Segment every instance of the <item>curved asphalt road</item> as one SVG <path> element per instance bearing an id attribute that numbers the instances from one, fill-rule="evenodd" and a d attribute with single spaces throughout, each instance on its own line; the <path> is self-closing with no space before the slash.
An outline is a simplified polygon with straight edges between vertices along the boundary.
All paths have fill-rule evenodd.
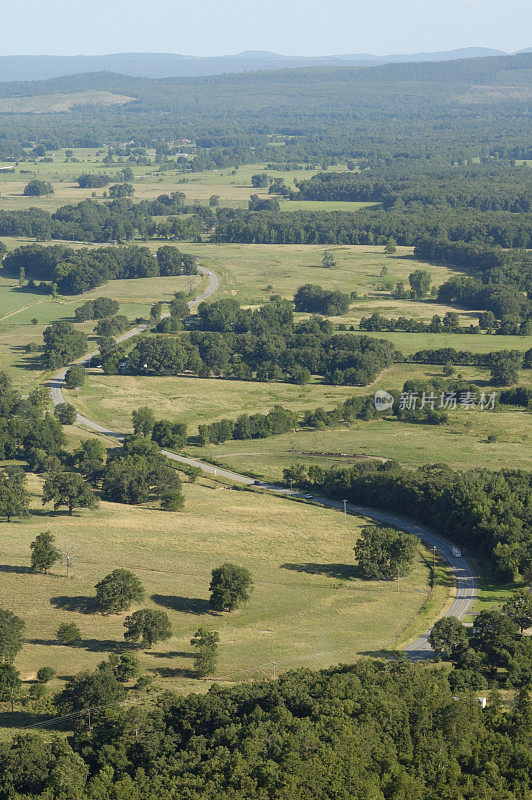
<path id="1" fill-rule="evenodd" d="M 393 514 L 347 503 L 345 508 L 349 513 L 365 517 L 389 524 L 418 536 L 430 549 L 434 548 L 450 565 L 455 573 L 456 585 L 455 599 L 444 616 L 454 616 L 461 619 L 471 611 L 476 595 L 474 574 L 466 560 L 453 554 L 452 547 L 445 539 L 426 528 Z M 200 468 L 203 472 L 225 478 L 244 485 L 254 485 L 254 479 L 196 459 L 179 455 L 171 451 L 161 450 L 163 454 L 172 460 Z M 411 659 L 430 658 L 433 652 L 428 642 L 428 631 L 403 649 Z M 199 270 L 209 278 L 209 286 L 200 296 L 189 302 L 190 309 L 212 295 L 219 287 L 219 277 L 211 270 L 199 266 Z M 49 383 L 52 401 L 55 405 L 66 402 L 62 389 L 67 368 L 64 368 L 53 377 Z M 76 422 L 96 432 L 113 438 L 118 441 L 123 441 L 125 436 L 118 432 L 112 431 L 78 413 Z M 262 484 L 263 488 L 284 496 L 303 499 L 305 495 L 275 484 Z M 315 501 L 324 506 L 344 510 L 343 502 L 321 497 L 312 497 Z M 147 324 L 141 324 L 118 338 L 116 342 L 122 342 L 147 329 Z M 74 363 L 86 364 L 98 351 L 86 355 Z"/>

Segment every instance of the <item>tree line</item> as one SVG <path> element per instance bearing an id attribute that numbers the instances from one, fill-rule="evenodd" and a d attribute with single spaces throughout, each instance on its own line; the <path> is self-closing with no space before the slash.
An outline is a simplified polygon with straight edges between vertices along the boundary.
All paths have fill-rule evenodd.
<path id="1" fill-rule="evenodd" d="M 299 191 L 293 195 L 292 199 L 319 201 L 361 201 L 382 203 L 387 209 L 395 205 L 418 204 L 424 206 L 449 206 L 453 208 L 469 207 L 484 211 L 509 211 L 513 213 L 526 213 L 532 210 L 527 172 L 524 167 L 495 166 L 491 167 L 478 165 L 444 167 L 432 165 L 421 166 L 409 164 L 405 166 L 379 168 L 358 172 L 321 172 L 306 180 L 296 182 Z"/>
<path id="2" fill-rule="evenodd" d="M 76 249 L 63 245 L 45 246 L 36 244 L 18 247 L 4 258 L 3 267 L 8 274 L 17 275 L 23 270 L 25 277 L 31 281 L 30 289 L 35 281 L 43 281 L 54 285 L 62 294 L 79 294 L 101 285 L 112 279 L 126 279 L 173 275 L 189 275 L 198 273 L 195 256 L 181 252 L 175 245 L 164 245 L 158 248 L 156 255 L 147 247 L 137 246 L 109 247 L 94 249 L 84 248 Z"/>
<path id="3" fill-rule="evenodd" d="M 356 504 L 382 508 L 405 513 L 429 525 L 444 537 L 485 558 L 491 565 L 496 575 L 504 580 L 517 578 L 528 573 L 532 565 L 531 533 L 527 518 L 532 492 L 531 474 L 520 470 L 502 470 L 497 472 L 481 469 L 460 472 L 442 464 L 422 466 L 413 471 L 391 461 L 385 463 L 367 463 L 339 469 L 317 470 L 301 465 L 286 470 L 285 479 L 289 478 L 302 489 L 309 488 L 326 496 L 348 500 Z"/>
<path id="4" fill-rule="evenodd" d="M 442 237 L 455 241 L 490 241 L 504 248 L 530 248 L 532 244 L 530 213 L 516 214 L 503 211 L 481 211 L 473 209 L 440 208 L 413 204 L 409 206 L 395 206 L 389 209 L 379 208 L 361 209 L 355 212 L 333 211 L 262 211 L 258 212 L 220 209 L 213 239 L 217 242 L 268 244 L 346 244 L 385 245 L 391 237 L 400 245 L 414 246 L 420 238 Z"/>

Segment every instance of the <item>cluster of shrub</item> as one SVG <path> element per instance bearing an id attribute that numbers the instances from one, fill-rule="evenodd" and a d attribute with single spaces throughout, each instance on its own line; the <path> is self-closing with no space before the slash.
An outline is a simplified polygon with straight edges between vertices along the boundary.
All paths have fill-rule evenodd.
<path id="1" fill-rule="evenodd" d="M 115 709 L 116 705 L 125 699 L 124 683 L 140 675 L 140 662 L 130 650 L 119 655 L 111 654 L 106 661 L 100 663 L 94 673 L 83 672 L 67 678 L 66 686 L 51 698 L 44 685 L 56 675 L 55 670 L 45 666 L 36 672 L 40 691 L 23 692 L 21 679 L 12 662 L 22 647 L 26 622 L 9 610 L 0 609 L 0 701 L 10 699 L 13 711 L 15 702 L 23 703 L 33 711 L 52 712 L 75 716 L 88 706 L 99 705 Z M 141 604 L 147 595 L 138 576 L 126 569 L 116 568 L 95 585 L 95 597 L 85 599 L 84 612 L 98 612 L 108 615 L 129 611 L 132 604 Z M 246 568 L 227 562 L 212 570 L 209 605 L 215 611 L 232 611 L 250 598 L 253 582 L 250 573 Z M 151 648 L 155 643 L 168 640 L 173 634 L 170 621 L 165 611 L 146 608 L 137 610 L 124 618 L 124 640 L 132 647 Z M 195 672 L 197 677 L 204 677 L 215 672 L 219 637 L 217 632 L 201 626 L 189 643 L 195 648 Z M 54 534 L 46 532 L 37 535 L 31 546 L 31 571 L 46 574 L 65 555 L 56 547 Z M 60 623 L 56 633 L 56 642 L 61 645 L 76 645 L 82 642 L 82 632 L 75 622 Z M 133 690 L 149 686 L 149 680 L 138 681 Z"/>
<path id="2" fill-rule="evenodd" d="M 43 503 L 53 502 L 55 509 L 65 506 L 71 515 L 74 508 L 93 508 L 97 502 L 94 490 L 99 490 L 103 498 L 117 502 L 136 503 L 159 499 L 165 510 L 180 510 L 183 506 L 181 481 L 175 470 L 169 467 L 156 442 L 142 432 L 141 422 L 135 426 L 136 434 L 126 439 L 124 445 L 107 453 L 103 444 L 95 439 L 83 441 L 73 453 L 65 450 L 66 439 L 61 425 L 75 421 L 76 411 L 70 404 L 60 404 L 53 415 L 44 413 L 50 398 L 47 389 L 41 386 L 24 399 L 13 389 L 10 380 L 2 373 L 0 377 L 0 457 L 4 460 L 25 461 L 31 470 L 45 475 Z M 9 518 L 26 514 L 30 497 L 25 487 L 25 475 L 19 466 L 2 470 L 0 485 L 0 512 Z M 155 429 L 155 435 L 161 444 L 186 437 L 186 429 L 160 421 Z M 67 384 L 80 385 L 82 367 L 72 366 L 67 375 Z"/>
<path id="3" fill-rule="evenodd" d="M 531 289 L 531 255 L 526 249 L 508 249 L 479 240 L 469 241 L 452 241 L 448 239 L 425 237 L 416 242 L 415 254 L 418 258 L 435 261 L 473 273 L 473 277 L 456 276 L 443 283 L 438 289 L 438 298 L 443 302 L 454 302 L 466 308 L 483 309 L 491 313 L 486 328 L 498 333 L 527 335 L 532 329 L 532 305 L 527 296 Z"/>
<path id="4" fill-rule="evenodd" d="M 349 310 L 350 296 L 339 291 L 326 290 L 318 285 L 307 284 L 298 288 L 294 296 L 294 306 L 296 311 L 301 312 L 307 312 L 320 314 L 326 316 L 336 316 L 344 314 Z"/>
<path id="5" fill-rule="evenodd" d="M 224 419 L 210 424 L 203 424 L 198 426 L 199 442 L 202 446 L 211 443 L 218 444 L 230 439 L 241 440 L 266 438 L 272 436 L 282 434 L 294 429 L 298 421 L 298 414 L 277 404 L 266 414 L 257 413 L 252 415 L 242 414 L 235 420 Z"/>
<path id="6" fill-rule="evenodd" d="M 532 389 L 522 386 L 518 386 L 516 387 L 505 391 L 500 394 L 499 401 L 502 404 L 519 406 L 527 408 L 528 410 L 532 410 Z"/>
<path id="7" fill-rule="evenodd" d="M 520 287 L 499 283 L 493 283 L 485 284 L 481 279 L 461 276 L 450 278 L 438 288 L 438 300 L 443 303 L 455 303 L 461 307 L 473 309 L 483 309 L 491 311 L 495 318 L 501 320 L 501 332 L 528 334 L 531 328 L 532 306 Z"/>
<path id="8" fill-rule="evenodd" d="M 211 207 L 185 204 L 183 194 L 177 191 L 170 196 L 162 195 L 154 200 L 135 203 L 130 199 L 134 189 L 128 182 L 109 187 L 110 201 L 99 203 L 92 199 L 84 200 L 77 204 L 63 206 L 52 213 L 39 208 L 7 211 L 0 211 L 0 235 L 33 237 L 39 240 L 58 239 L 71 241 L 98 242 L 124 242 L 137 238 L 171 238 L 175 239 L 198 238 L 206 231 L 213 228 L 216 222 L 216 216 Z M 164 215 L 168 219 L 154 219 Z"/>
<path id="9" fill-rule="evenodd" d="M 64 245 L 43 246 L 39 245 L 25 245 L 14 250 L 5 257 L 3 265 L 7 274 L 20 275 L 24 269 L 24 276 L 30 280 L 27 288 L 33 288 L 33 282 L 37 280 L 51 282 L 62 294 L 79 294 L 101 285 L 112 279 L 123 278 L 141 278 L 158 276 L 198 274 L 195 256 L 181 252 L 176 246 L 166 245 L 159 247 L 156 257 L 147 247 L 137 246 L 109 247 L 94 249 L 83 248 L 77 250 Z"/>
<path id="10" fill-rule="evenodd" d="M 86 301 L 82 306 L 78 306 L 74 312 L 74 317 L 76 322 L 83 322 L 89 320 L 97 320 L 115 315 L 119 309 L 119 304 L 116 300 L 104 297 L 100 297 L 93 300 Z"/>
<path id="11" fill-rule="evenodd" d="M 486 559 L 499 577 L 514 580 L 528 573 L 532 565 L 531 550 L 532 536 L 528 520 L 528 511 L 532 497 L 532 481 L 530 473 L 520 470 L 503 470 L 495 473 L 481 468 L 460 473 L 443 464 L 428 465 L 412 470 L 392 461 L 381 464 L 373 462 L 325 471 L 315 466 L 296 465 L 286 470 L 285 477 L 303 489 L 311 489 L 329 497 L 348 500 L 353 503 L 397 511 L 424 522 L 450 540 Z"/>
<path id="12" fill-rule="evenodd" d="M 454 312 L 447 312 L 442 319 L 439 315 L 434 315 L 430 323 L 426 323 L 417 319 L 404 317 L 392 318 L 386 318 L 378 311 L 367 317 L 362 317 L 359 325 L 360 329 L 368 332 L 389 331 L 423 333 L 480 333 L 481 326 L 460 326 L 458 313 Z"/>
<path id="13" fill-rule="evenodd" d="M 419 406 L 411 409 L 400 407 L 400 392 L 394 391 L 389 393 L 395 398 L 394 407 L 383 411 L 375 409 L 374 395 L 352 397 L 330 410 L 326 410 L 321 407 L 304 411 L 302 415 L 277 405 L 266 414 L 241 415 L 235 420 L 223 419 L 210 424 L 199 425 L 199 444 L 203 446 L 209 443 L 218 444 L 232 439 L 236 440 L 259 439 L 282 434 L 298 428 L 310 427 L 319 430 L 332 427 L 340 423 L 350 425 L 354 419 L 370 420 L 385 416 L 395 416 L 399 421 L 430 424 L 445 424 L 448 420 L 448 414 L 427 404 L 423 408 Z M 403 387 L 403 392 L 418 392 L 420 399 L 424 391 L 428 395 L 433 391 L 443 392 L 471 391 L 472 387 L 462 382 L 455 384 L 435 380 L 421 387 L 417 382 L 407 381 Z M 477 387 L 473 387 L 473 391 L 477 392 Z"/>
<path id="14" fill-rule="evenodd" d="M 531 684 L 532 638 L 523 634 L 523 630 L 532 624 L 532 593 L 527 589 L 521 589 L 511 595 L 501 609 L 483 610 L 474 617 L 472 631 L 468 631 L 461 621 L 452 616 L 442 618 L 436 622 L 428 638 L 438 658 L 445 658 L 451 661 L 454 667 L 449 676 L 449 682 L 454 692 L 477 691 L 491 687 L 517 688 L 527 692 Z"/>
<path id="15" fill-rule="evenodd" d="M 243 379 L 272 380 L 287 380 L 297 383 L 307 383 L 312 374 L 324 375 L 325 382 L 350 385 L 370 383 L 383 369 L 401 357 L 391 344 L 384 340 L 349 334 L 334 334 L 331 323 L 317 316 L 294 324 L 292 304 L 287 301 L 275 301 L 255 310 L 243 309 L 233 297 L 210 303 L 200 303 L 195 329 L 175 339 L 167 337 L 143 337 L 129 353 L 125 370 L 132 374 L 176 375 L 188 370 L 204 378 L 214 375 Z"/>

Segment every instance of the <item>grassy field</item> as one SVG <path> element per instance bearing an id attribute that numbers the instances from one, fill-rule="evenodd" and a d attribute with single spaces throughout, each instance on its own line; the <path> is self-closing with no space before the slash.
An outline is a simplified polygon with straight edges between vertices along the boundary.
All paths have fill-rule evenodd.
<path id="1" fill-rule="evenodd" d="M 371 387 L 332 386 L 314 382 L 302 386 L 286 383 L 245 381 L 183 377 L 111 376 L 93 370 L 82 389 L 70 393 L 69 397 L 84 415 L 118 430 L 130 430 L 131 409 L 144 405 L 153 405 L 156 397 L 156 413 L 164 418 L 187 421 L 191 433 L 196 433 L 198 424 L 209 423 L 225 416 L 235 417 L 240 413 L 251 413 L 267 411 L 276 403 L 300 411 L 320 406 L 331 408 L 351 396 L 371 394 L 377 388 L 400 389 L 407 379 L 429 377 L 442 374 L 437 368 L 408 364 L 395 364 L 379 376 Z M 477 381 L 486 375 L 484 371 L 471 369 L 466 374 Z"/>
<path id="2" fill-rule="evenodd" d="M 106 615 L 84 612 L 86 600 L 94 595 L 94 584 L 115 567 L 131 568 L 141 579 L 147 595 L 144 606 L 166 610 L 172 622 L 173 638 L 140 655 L 143 668 L 168 687 L 198 687 L 190 672 L 192 664 L 189 640 L 200 624 L 219 630 L 221 640 L 218 680 L 231 681 L 271 675 L 271 661 L 277 661 L 279 671 L 299 666 L 321 667 L 341 661 L 351 661 L 359 655 L 393 648 L 408 628 L 414 638 L 427 623 L 425 616 L 413 622 L 428 596 L 429 570 L 422 547 L 410 575 L 394 583 L 362 581 L 353 565 L 353 546 L 365 520 L 309 505 L 265 495 L 239 491 L 207 481 L 185 485 L 186 505 L 184 513 L 172 514 L 141 507 L 102 503 L 97 511 L 82 512 L 74 516 L 39 510 L 26 521 L 4 525 L 0 588 L 4 605 L 22 617 L 27 623 L 25 644 L 15 663 L 25 681 L 33 678 L 38 667 L 48 665 L 58 670 L 58 679 L 86 668 L 94 668 L 99 661 L 123 646 L 123 622 L 126 614 Z M 229 559 L 250 568 L 255 586 L 250 603 L 230 614 L 215 614 L 208 611 L 208 587 L 212 568 Z M 59 545 L 74 548 L 76 558 L 72 576 L 68 580 L 61 564 L 48 575 L 29 574 L 29 544 L 40 531 L 52 530 Z M 84 639 L 78 646 L 63 647 L 53 643 L 58 624 L 69 621 L 79 625 Z M 443 568 L 439 570 L 432 616 L 436 617 L 449 600 L 450 578 Z M 41 486 L 35 478 L 31 487 L 37 491 Z"/>
<path id="3" fill-rule="evenodd" d="M 72 320 L 75 309 L 88 300 L 102 295 L 120 301 L 120 313 L 128 316 L 132 321 L 137 317 L 146 317 L 153 302 L 167 298 L 178 290 L 195 296 L 207 282 L 202 276 L 171 277 L 112 281 L 80 296 L 54 298 L 20 289 L 16 279 L 0 277 L 0 369 L 10 374 L 16 386 L 25 392 L 42 377 L 37 354 L 26 354 L 23 347 L 32 341 L 41 347 L 43 343 L 42 335 L 45 327 L 55 320 Z M 94 326 L 94 320 L 75 326 L 90 335 Z M 37 319 L 37 325 L 32 324 L 31 319 Z"/>
<path id="4" fill-rule="evenodd" d="M 417 466 L 429 463 L 446 463 L 456 469 L 479 468 L 503 469 L 530 469 L 532 465 L 530 453 L 530 422 L 525 411 L 510 411 L 497 413 L 486 411 L 451 412 L 450 423 L 440 426 L 423 426 L 385 420 L 357 421 L 349 428 L 320 431 L 301 431 L 261 440 L 227 442 L 222 445 L 211 445 L 189 451 L 227 468 L 271 480 L 279 480 L 285 467 L 298 463 L 319 464 L 324 467 L 342 467 L 373 458 L 393 459 L 410 466 Z M 497 440 L 491 443 L 487 441 L 488 435 L 495 435 Z"/>
<path id="5" fill-rule="evenodd" d="M 95 191 L 97 199 L 102 200 L 105 189 L 80 189 L 75 179 L 84 172 L 104 172 L 114 177 L 127 160 L 122 158 L 115 159 L 113 164 L 103 164 L 106 151 L 89 148 L 73 148 L 77 164 L 67 160 L 64 149 L 54 152 L 52 162 L 21 162 L 12 173 L 0 174 L 0 209 L 6 210 L 28 208 L 36 205 L 51 212 L 64 204 L 77 202 L 90 197 Z M 160 194 L 178 190 L 186 194 L 188 202 L 207 204 L 211 195 L 216 194 L 220 197 L 220 204 L 227 207 L 247 208 L 251 194 L 268 197 L 267 189 L 254 189 L 251 184 L 251 175 L 267 171 L 264 163 L 242 165 L 235 169 L 224 169 L 193 173 L 183 173 L 177 170 L 160 171 L 157 163 L 148 165 L 133 165 L 135 193 L 135 200 L 154 199 Z M 23 187 L 34 177 L 52 182 L 55 194 L 48 198 L 32 198 L 22 196 Z M 269 171 L 270 177 L 281 177 L 287 185 L 294 189 L 294 180 L 310 178 L 317 170 Z M 99 93 L 101 103 L 127 102 L 127 98 L 107 93 Z M 37 98 L 38 104 L 62 104 L 66 99 L 61 96 Z M 36 98 L 10 98 L 1 102 L 35 103 Z M 194 146 L 183 144 L 184 153 L 194 153 Z M 340 167 L 334 171 L 343 171 Z"/>
<path id="6" fill-rule="evenodd" d="M 53 113 L 69 111 L 75 108 L 87 105 L 105 107 L 113 105 L 120 105 L 130 102 L 133 98 L 106 91 L 93 90 L 66 94 L 53 94 L 31 97 L 10 97 L 0 99 L 0 113 Z"/>
<path id="7" fill-rule="evenodd" d="M 364 245 L 349 245 L 329 247 L 322 245 L 272 245 L 188 243 L 182 248 L 197 256 L 200 264 L 210 267 L 219 273 L 222 279 L 221 293 L 234 295 L 242 304 L 260 304 L 266 302 L 272 292 L 291 299 L 298 287 L 306 283 L 318 284 L 331 289 L 358 293 L 359 299 L 353 303 L 351 313 L 345 318 L 335 318 L 335 321 L 356 321 L 373 310 L 380 310 L 390 315 L 399 313 L 429 320 L 436 313 L 445 313 L 451 307 L 438 305 L 431 301 L 419 302 L 393 301 L 384 286 L 387 281 L 392 285 L 400 281 L 408 282 L 408 275 L 416 269 L 429 269 L 434 286 L 438 286 L 456 273 L 442 266 L 430 265 L 413 258 L 413 248 L 399 247 L 394 255 L 385 255 L 383 247 Z M 332 270 L 321 266 L 324 250 L 333 251 L 337 264 Z M 476 313 L 463 311 L 462 318 L 469 323 L 476 319 Z M 380 275 L 384 267 L 388 271 L 384 276 Z"/>
<path id="8" fill-rule="evenodd" d="M 450 413 L 450 422 L 442 426 L 416 425 L 390 421 L 356 421 L 352 427 L 320 431 L 301 431 L 261 440 L 231 441 L 219 446 L 210 445 L 190 451 L 208 460 L 214 460 L 237 471 L 278 480 L 285 466 L 300 461 L 340 466 L 370 457 L 392 458 L 413 466 L 427 463 L 444 462 L 458 468 L 490 465 L 494 468 L 530 467 L 530 416 L 525 412 L 506 407 L 503 411 L 459 410 Z M 85 415 L 115 430 L 131 431 L 131 409 L 146 405 L 152 407 L 158 417 L 187 422 L 190 435 L 196 433 L 198 424 L 209 423 L 223 417 L 236 418 L 239 413 L 265 412 L 277 403 L 297 411 L 319 407 L 330 409 L 351 396 L 370 394 L 379 388 L 387 390 L 400 388 L 407 379 L 441 377 L 441 371 L 436 367 L 408 364 L 395 364 L 381 375 L 371 387 L 337 387 L 312 383 L 304 387 L 281 383 L 265 383 L 183 377 L 106 376 L 93 372 L 81 390 L 67 392 L 68 399 Z M 485 370 L 466 368 L 463 375 L 478 384 L 479 392 L 493 390 L 487 383 Z M 496 442 L 487 443 L 488 435 L 496 436 Z"/>
<path id="9" fill-rule="evenodd" d="M 348 212 L 357 211 L 364 208 L 373 207 L 377 207 L 381 204 L 377 203 L 354 201 L 323 201 L 301 200 L 292 201 L 290 200 L 280 200 L 280 211 L 343 211 Z"/>

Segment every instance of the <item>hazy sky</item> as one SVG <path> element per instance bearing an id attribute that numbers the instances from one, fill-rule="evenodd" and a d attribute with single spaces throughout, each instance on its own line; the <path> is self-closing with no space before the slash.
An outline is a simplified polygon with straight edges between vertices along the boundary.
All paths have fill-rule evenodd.
<path id="1" fill-rule="evenodd" d="M 167 52 L 206 56 L 236 53 L 246 49 L 269 50 L 285 54 L 314 55 L 366 52 L 381 54 L 451 49 L 466 46 L 487 46 L 510 52 L 532 46 L 532 3 L 528 0 L 185 0 L 27 0 L 17 3 L 0 0 L 0 54 L 97 54 L 117 52 Z"/>

